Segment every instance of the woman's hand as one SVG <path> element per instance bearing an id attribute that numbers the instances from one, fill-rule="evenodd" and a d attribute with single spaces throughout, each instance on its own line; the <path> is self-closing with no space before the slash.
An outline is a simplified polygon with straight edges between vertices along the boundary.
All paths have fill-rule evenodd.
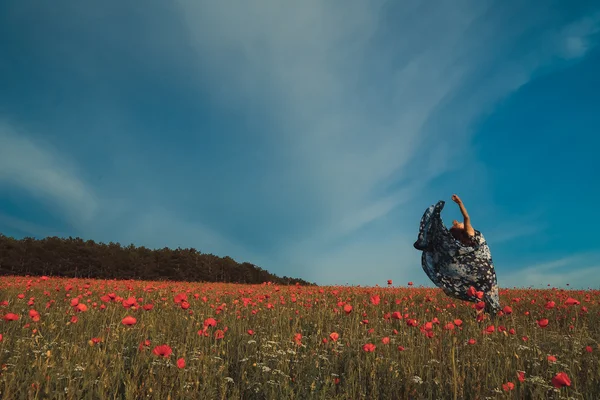
<path id="1" fill-rule="evenodd" d="M 460 205 L 462 202 L 460 198 L 455 194 L 452 195 L 452 200 L 456 203 Z"/>

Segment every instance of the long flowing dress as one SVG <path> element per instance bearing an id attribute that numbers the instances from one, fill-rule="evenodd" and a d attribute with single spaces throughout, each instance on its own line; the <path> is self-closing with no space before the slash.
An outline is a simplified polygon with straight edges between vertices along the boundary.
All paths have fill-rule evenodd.
<path id="1" fill-rule="evenodd" d="M 489 313 L 497 313 L 501 308 L 499 300 L 497 281 L 490 250 L 484 237 L 479 231 L 475 230 L 475 235 L 470 238 L 470 244 L 465 244 L 455 238 L 444 225 L 441 216 L 441 212 L 445 204 L 444 200 L 429 207 L 422 217 L 417 241 L 413 245 L 416 249 L 422 251 L 422 268 L 434 284 L 442 289 L 446 295 L 462 300 L 473 302 L 484 301 L 486 305 L 485 310 Z M 483 292 L 483 298 L 479 299 L 471 286 L 477 291 Z"/>

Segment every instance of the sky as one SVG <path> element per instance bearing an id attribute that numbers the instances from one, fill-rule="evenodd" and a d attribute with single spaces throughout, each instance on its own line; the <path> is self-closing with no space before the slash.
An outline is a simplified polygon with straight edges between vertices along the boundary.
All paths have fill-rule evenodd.
<path id="1" fill-rule="evenodd" d="M 72 2 L 56 0 L 49 2 L 0 2 L 0 232 L 13 237 L 75 236 L 91 240 L 160 248 L 194 247 L 200 251 L 250 262 L 278 275 L 297 277 L 322 285 L 385 285 L 389 278 L 396 284 L 432 285 L 420 266 L 420 253 L 413 248 L 424 209 L 442 199 L 447 203 L 442 215 L 447 226 L 461 214 L 450 198 L 455 192 L 463 199 L 474 225 L 488 239 L 500 287 L 547 287 L 600 288 L 599 214 L 596 209 L 600 192 L 600 95 L 600 2 L 535 1 L 519 2 L 472 0 L 445 2 L 351 0 L 284 2 L 274 0 L 238 1 L 139 1 Z"/>

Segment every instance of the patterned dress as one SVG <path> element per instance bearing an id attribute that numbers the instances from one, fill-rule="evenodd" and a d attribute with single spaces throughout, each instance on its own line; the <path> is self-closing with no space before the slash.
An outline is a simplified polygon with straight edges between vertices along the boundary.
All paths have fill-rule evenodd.
<path id="1" fill-rule="evenodd" d="M 440 215 L 445 204 L 444 200 L 429 207 L 425 212 L 421 220 L 418 238 L 413 246 L 418 250 L 422 251 L 422 268 L 435 285 L 441 288 L 446 295 L 465 301 L 476 302 L 481 300 L 469 289 L 472 285 L 476 291 L 480 291 L 484 293 L 483 299 L 488 313 L 497 313 L 501 308 L 498 293 L 497 279 L 490 251 L 483 235 L 476 230 L 468 245 L 456 239 L 444 225 Z"/>

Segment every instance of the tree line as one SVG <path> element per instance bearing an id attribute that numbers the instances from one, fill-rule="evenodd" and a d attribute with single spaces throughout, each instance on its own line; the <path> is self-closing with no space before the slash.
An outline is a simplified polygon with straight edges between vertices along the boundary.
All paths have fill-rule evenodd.
<path id="1" fill-rule="evenodd" d="M 239 263 L 231 258 L 202 253 L 193 248 L 176 248 L 149 249 L 143 246 L 137 247 L 132 244 L 126 246 L 111 242 L 107 244 L 79 238 L 70 238 L 49 237 L 38 239 L 28 237 L 17 239 L 0 234 L 0 275 L 57 276 L 79 278 L 156 280 L 169 280 L 199 282 L 221 282 L 259 284 L 266 282 L 281 284 L 290 284 L 313 285 L 299 278 L 279 277 L 253 264 L 247 262 Z"/>

